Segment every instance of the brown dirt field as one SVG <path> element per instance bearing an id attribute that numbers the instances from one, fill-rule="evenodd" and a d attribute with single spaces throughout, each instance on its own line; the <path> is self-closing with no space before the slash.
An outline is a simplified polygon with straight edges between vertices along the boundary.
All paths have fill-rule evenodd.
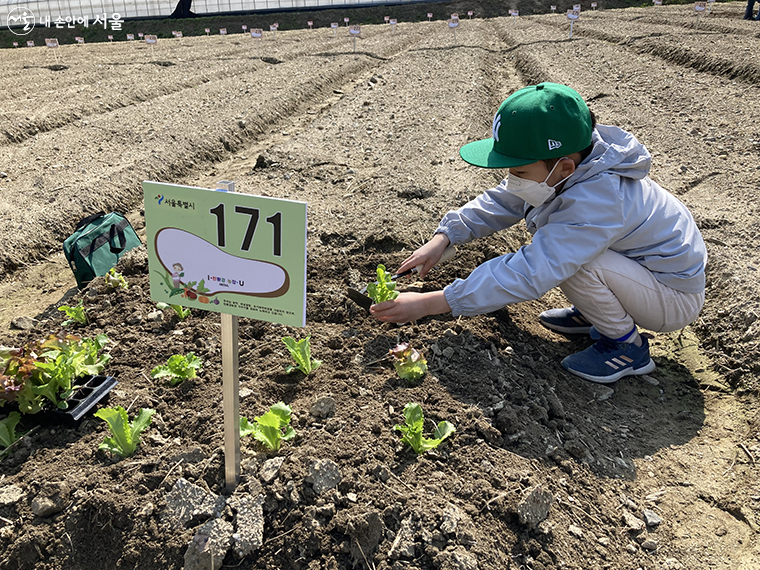
<path id="1" fill-rule="evenodd" d="M 196 311 L 182 323 L 165 311 L 162 321 L 152 323 L 146 254 L 138 249 L 117 267 L 131 283 L 128 290 L 108 291 L 98 280 L 80 293 L 59 249 L 79 219 L 96 210 L 123 210 L 144 239 L 141 181 L 152 180 L 212 188 L 218 179 L 235 180 L 238 191 L 308 202 L 307 327 L 302 329 L 241 319 L 241 414 L 252 419 L 280 399 L 293 407 L 296 437 L 275 454 L 243 440 L 242 481 L 217 520 L 242 533 L 241 501 L 262 500 L 263 545 L 241 560 L 231 548 L 222 561 L 224 568 L 423 570 L 584 569 L 756 569 L 760 560 L 760 417 L 757 406 L 760 366 L 760 262 L 757 251 L 760 130 L 751 117 L 760 102 L 757 23 L 741 21 L 745 2 L 720 3 L 696 28 L 692 5 L 584 12 L 568 40 L 569 26 L 561 15 L 464 20 L 454 39 L 442 22 L 363 27 L 355 52 L 345 30 L 285 31 L 258 41 L 239 35 L 161 40 L 154 50 L 138 44 L 63 46 L 57 54 L 66 69 L 53 72 L 54 55 L 44 48 L 0 51 L 0 132 L 0 332 L 0 345 L 18 346 L 61 329 L 60 305 L 85 301 L 91 324 L 72 330 L 80 335 L 109 334 L 112 358 L 106 372 L 119 380 L 108 405 L 157 410 L 136 454 L 122 461 L 96 449 L 106 433 L 103 422 L 89 416 L 73 429 L 23 420 L 30 431 L 0 459 L 0 570 L 100 570 L 104 568 L 179 569 L 209 514 L 199 513 L 178 528 L 166 514 L 167 499 L 180 477 L 215 495 L 224 493 L 220 316 Z M 586 346 L 587 340 L 568 340 L 537 325 L 538 312 L 567 303 L 559 292 L 475 318 L 432 317 L 401 326 L 378 323 L 345 297 L 345 288 L 367 283 L 379 262 L 393 268 L 430 236 L 441 216 L 497 182 L 496 173 L 470 167 L 457 158 L 460 145 L 489 135 L 494 108 L 518 87 L 544 80 L 568 83 L 585 97 L 600 122 L 631 130 L 654 154 L 652 177 L 689 206 L 709 246 L 707 302 L 699 321 L 680 333 L 658 334 L 651 344 L 657 369 L 649 376 L 625 378 L 608 390 L 572 377 L 558 365 L 561 358 Z M 520 226 L 459 248 L 457 257 L 406 288 L 431 291 L 468 274 L 482 261 L 514 250 L 530 238 Z M 438 449 L 418 457 L 401 445 L 393 426 L 409 401 L 421 402 L 428 420 L 453 422 L 457 433 Z M 391 345 L 408 340 L 425 354 L 431 370 L 418 386 L 399 380 L 386 356 Z M 175 387 L 150 379 L 150 370 L 174 354 L 193 351 L 205 361 L 199 377 Z M 322 366 L 307 377 L 281 372 L 290 359 L 280 338 L 308 334 Z M 518 514 L 540 488 L 553 498 L 546 520 L 532 528 Z M 309 475 L 316 460 L 334 461 L 342 478 L 335 488 L 319 493 Z M 337 410 L 324 419 L 309 412 L 322 396 L 334 398 Z M 661 524 L 632 529 L 645 508 L 662 518 Z M 21 315 L 36 318 L 33 330 L 15 330 L 10 322 Z M 271 481 L 261 468 L 275 456 L 285 461 Z M 46 496 L 60 503 L 47 517 L 34 514 Z"/>

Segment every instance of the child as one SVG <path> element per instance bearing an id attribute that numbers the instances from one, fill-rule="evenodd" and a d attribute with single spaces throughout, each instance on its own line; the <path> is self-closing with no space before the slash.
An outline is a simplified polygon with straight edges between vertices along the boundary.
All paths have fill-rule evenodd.
<path id="1" fill-rule="evenodd" d="M 460 156 L 470 164 L 487 168 L 509 168 L 508 178 L 460 208 L 445 215 L 431 240 L 411 254 L 398 269 L 398 273 L 422 264 L 422 277 L 437 263 L 446 247 L 472 241 L 513 225 L 524 219 L 533 241 L 514 252 L 483 263 L 464 280 L 458 279 L 441 291 L 425 293 L 401 293 L 397 299 L 372 306 L 372 314 L 382 321 L 405 322 L 450 311 L 456 316 L 488 313 L 509 304 L 536 299 L 557 285 L 575 306 L 545 311 L 538 318 L 545 327 L 564 334 L 590 334 L 599 341 L 584 351 L 566 357 L 561 364 L 570 372 L 592 382 L 613 383 L 623 376 L 649 373 L 655 368 L 646 337 L 640 336 L 636 324 L 653 331 L 673 331 L 688 325 L 696 318 L 704 302 L 706 247 L 690 213 L 680 201 L 647 177 L 652 159 L 646 148 L 629 133 L 612 126 L 595 125 L 595 119 L 577 91 L 563 85 L 544 83 L 519 90 L 502 103 L 493 120 L 493 138 L 470 143 L 460 148 Z"/>

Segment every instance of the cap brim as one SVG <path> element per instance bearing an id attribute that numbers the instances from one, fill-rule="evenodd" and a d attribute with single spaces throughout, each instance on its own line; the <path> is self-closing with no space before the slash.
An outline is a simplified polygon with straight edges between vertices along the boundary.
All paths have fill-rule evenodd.
<path id="1" fill-rule="evenodd" d="M 471 142 L 461 147 L 459 152 L 462 159 L 470 164 L 481 167 L 488 168 L 507 168 L 520 166 L 536 162 L 536 160 L 523 158 L 509 157 L 494 151 L 494 141 L 492 138 L 483 140 Z"/>

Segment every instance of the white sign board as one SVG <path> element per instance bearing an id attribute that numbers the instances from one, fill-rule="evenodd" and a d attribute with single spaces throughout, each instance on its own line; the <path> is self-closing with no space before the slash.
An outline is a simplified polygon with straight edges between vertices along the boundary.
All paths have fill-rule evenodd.
<path id="1" fill-rule="evenodd" d="M 263 30 L 261 29 L 251 29 L 250 32 L 252 38 L 262 38 L 263 36 Z"/>
<path id="2" fill-rule="evenodd" d="M 358 36 L 361 34 L 361 29 L 359 25 L 353 25 L 349 27 L 349 32 L 351 35 Z"/>
<path id="3" fill-rule="evenodd" d="M 46 38 L 45 41 L 47 47 L 52 48 L 58 48 L 59 46 L 57 38 Z"/>
<path id="4" fill-rule="evenodd" d="M 580 11 L 578 10 L 568 10 L 567 13 L 567 19 L 573 21 L 579 19 L 580 15 Z"/>

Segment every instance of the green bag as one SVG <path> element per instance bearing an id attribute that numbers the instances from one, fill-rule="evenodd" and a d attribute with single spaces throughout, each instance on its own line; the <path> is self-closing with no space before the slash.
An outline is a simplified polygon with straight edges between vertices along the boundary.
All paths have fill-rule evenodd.
<path id="1" fill-rule="evenodd" d="M 80 290 L 96 277 L 105 275 L 118 261 L 123 254 L 141 245 L 142 243 L 127 219 L 122 215 L 116 212 L 109 213 L 99 212 L 83 219 L 77 224 L 75 232 L 63 242 L 63 248 L 64 254 L 73 272 Z"/>

